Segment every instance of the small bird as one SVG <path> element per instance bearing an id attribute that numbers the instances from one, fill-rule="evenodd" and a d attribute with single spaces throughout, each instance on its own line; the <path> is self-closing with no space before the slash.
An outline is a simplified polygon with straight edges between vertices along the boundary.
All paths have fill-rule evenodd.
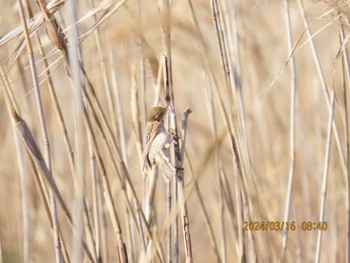
<path id="1" fill-rule="evenodd" d="M 170 178 L 176 171 L 175 167 L 171 164 L 169 159 L 170 157 L 170 145 L 172 138 L 168 131 L 165 129 L 164 122 L 164 118 L 168 111 L 168 107 L 160 107 L 156 106 L 149 109 L 147 113 L 146 142 L 143 157 L 144 162 L 143 171 L 147 168 L 152 169 L 153 165 L 157 165 L 166 178 Z"/>

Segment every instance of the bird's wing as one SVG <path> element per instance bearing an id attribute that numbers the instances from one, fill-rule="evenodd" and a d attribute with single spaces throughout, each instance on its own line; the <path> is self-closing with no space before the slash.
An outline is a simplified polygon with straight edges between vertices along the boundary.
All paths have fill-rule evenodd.
<path id="1" fill-rule="evenodd" d="M 148 123 L 146 129 L 146 143 L 144 148 L 143 159 L 144 160 L 143 169 L 144 171 L 146 166 L 151 167 L 151 162 L 149 159 L 149 152 L 152 144 L 158 132 L 160 127 L 161 127 L 161 123 L 159 122 L 150 122 L 152 123 Z"/>

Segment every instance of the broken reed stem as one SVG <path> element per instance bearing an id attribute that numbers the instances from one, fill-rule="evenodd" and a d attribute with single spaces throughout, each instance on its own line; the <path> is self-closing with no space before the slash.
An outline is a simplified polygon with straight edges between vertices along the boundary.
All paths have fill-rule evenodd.
<path id="1" fill-rule="evenodd" d="M 169 127 L 172 129 L 175 127 L 174 132 L 177 137 L 176 124 L 176 119 L 174 106 L 174 102 L 172 80 L 172 73 L 171 50 L 171 31 L 170 27 L 171 19 L 170 5 L 169 0 L 159 0 L 158 5 L 159 13 L 161 21 L 161 28 L 162 38 L 163 54 L 164 60 L 161 62 L 164 62 L 162 66 L 163 68 L 163 80 L 166 94 L 165 98 L 167 105 L 170 105 L 171 114 L 169 119 L 170 123 Z M 174 229 L 174 263 L 178 263 L 178 237 L 177 233 L 178 225 L 177 217 L 176 217 L 173 225 Z M 167 254 L 168 262 L 172 262 L 172 243 L 171 224 L 168 229 L 167 238 Z M 170 216 L 172 198 L 171 179 L 167 183 L 167 212 L 168 219 Z M 172 162 L 175 168 L 176 166 L 176 160 Z"/>
<path id="2" fill-rule="evenodd" d="M 185 195 L 184 190 L 185 189 L 184 182 L 183 172 L 181 169 L 180 173 L 180 177 L 176 176 L 176 182 L 178 185 L 178 189 L 179 193 L 178 193 L 182 218 L 184 242 L 186 251 L 186 263 L 188 263 L 193 262 L 192 249 L 192 244 L 190 232 L 190 227 L 188 214 L 187 207 L 185 199 Z M 181 125 L 183 133 L 183 140 L 181 146 L 181 160 L 180 167 L 183 167 L 184 156 L 185 150 L 185 146 L 187 135 L 187 123 L 189 114 L 192 112 L 190 108 L 183 114 L 182 121 L 182 125 Z"/>
<path id="3" fill-rule="evenodd" d="M 295 64 L 294 55 L 292 55 L 290 59 L 291 76 L 291 87 L 290 110 L 290 160 L 289 175 L 286 194 L 285 205 L 284 217 L 283 221 L 288 223 L 289 219 L 290 210 L 291 196 L 293 187 L 295 164 L 295 158 L 296 154 L 295 149 L 295 108 L 296 86 L 296 68 Z M 285 15 L 287 31 L 287 39 L 288 54 L 292 54 L 293 44 L 290 13 L 289 10 L 289 0 L 284 0 Z M 284 261 L 284 257 L 287 245 L 288 232 L 285 228 L 283 232 L 282 242 L 282 246 L 280 258 L 280 261 Z"/>
<path id="4" fill-rule="evenodd" d="M 21 22 L 25 39 L 30 66 L 33 83 L 35 94 L 40 126 L 42 135 L 45 152 L 45 161 L 47 165 L 48 170 L 51 171 L 51 161 L 50 146 L 49 142 L 48 135 L 41 97 L 34 58 L 31 42 L 27 26 L 22 0 L 18 0 L 18 6 L 21 19 Z M 58 229 L 59 229 L 59 225 L 56 204 L 54 197 L 51 191 L 49 191 L 51 210 L 52 210 L 53 232 L 55 248 L 56 263 L 62 263 L 62 255 L 61 242 Z"/>
<path id="5" fill-rule="evenodd" d="M 170 27 L 171 23 L 171 17 L 170 4 L 168 0 L 159 0 L 159 9 L 162 25 L 161 23 L 162 35 L 163 51 L 164 65 L 163 70 L 165 90 L 166 95 L 165 99 L 168 105 L 170 105 L 170 127 L 175 135 L 173 142 L 173 149 L 175 158 L 173 165 L 177 168 L 182 168 L 183 162 L 181 155 L 177 128 L 176 123 L 176 117 L 174 99 L 172 79 L 172 71 L 171 48 L 171 31 Z M 180 210 L 181 210 L 182 224 L 186 259 L 186 263 L 193 262 L 191 239 L 188 214 L 184 196 L 184 184 L 183 169 L 177 169 L 175 179 L 178 186 L 178 191 Z M 178 245 L 178 237 L 175 235 L 174 245 Z M 175 253 L 174 263 L 178 263 L 178 257 Z M 175 220 L 174 226 L 175 230 L 178 227 Z M 174 251 L 176 252 L 179 248 L 175 246 Z"/>

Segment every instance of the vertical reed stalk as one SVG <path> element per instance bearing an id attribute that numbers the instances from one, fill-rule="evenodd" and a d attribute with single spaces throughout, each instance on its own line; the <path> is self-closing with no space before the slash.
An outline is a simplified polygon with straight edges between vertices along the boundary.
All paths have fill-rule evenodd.
<path id="1" fill-rule="evenodd" d="M 348 95 L 347 88 L 349 88 L 350 82 L 350 65 L 348 48 L 345 45 L 342 55 L 343 91 L 344 102 L 345 122 L 345 130 L 346 152 L 347 167 L 346 188 L 346 194 L 347 198 L 346 202 L 347 224 L 347 230 L 346 261 L 349 262 L 350 258 L 350 144 L 349 139 L 350 135 L 349 122 L 349 114 Z M 345 35 L 343 26 L 341 23 L 339 27 L 340 46 L 343 47 L 345 39 Z"/>
<path id="2" fill-rule="evenodd" d="M 4 262 L 3 257 L 3 250 L 2 241 L 1 232 L 0 234 L 0 263 L 3 263 Z"/>
<path id="3" fill-rule="evenodd" d="M 98 263 L 102 263 L 101 238 L 101 229 L 100 210 L 103 209 L 99 206 L 98 197 L 99 199 L 98 190 L 99 184 L 97 171 L 96 160 L 95 156 L 91 147 L 89 147 L 90 156 L 91 162 L 90 161 L 91 167 L 91 176 L 92 198 L 93 216 L 95 235 L 95 240 L 96 262 Z"/>
<path id="4" fill-rule="evenodd" d="M 35 94 L 40 126 L 42 135 L 45 152 L 45 161 L 50 172 L 51 170 L 51 160 L 50 147 L 47 130 L 45 118 L 43 110 L 41 95 L 38 81 L 36 68 L 32 46 L 28 30 L 27 25 L 26 19 L 22 2 L 22 0 L 18 0 L 18 6 L 21 19 L 21 22 L 25 39 L 30 66 L 33 84 L 35 90 Z M 56 204 L 55 199 L 51 191 L 49 191 L 50 199 L 50 203 L 52 212 L 53 230 L 55 249 L 56 263 L 62 263 L 62 257 L 61 242 L 59 234 L 59 224 L 58 220 Z"/>
<path id="5" fill-rule="evenodd" d="M 214 251 L 218 261 L 220 262 L 226 262 L 226 238 L 225 236 L 226 234 L 224 230 L 225 229 L 224 216 L 224 204 L 223 193 L 224 191 L 222 182 L 220 176 L 221 171 L 220 162 L 219 149 L 217 148 L 216 147 L 215 152 L 216 170 L 218 181 L 219 188 L 220 204 L 220 211 L 221 233 L 221 242 L 222 248 L 221 261 L 220 260 L 219 251 L 218 253 L 217 243 L 214 236 L 211 237 L 212 242 L 214 247 Z M 212 96 L 212 92 L 210 88 L 208 87 L 206 92 L 208 113 L 211 126 L 212 133 L 214 138 L 217 139 L 217 127 L 213 100 Z"/>
<path id="6" fill-rule="evenodd" d="M 75 173 L 77 184 L 75 191 L 75 197 L 73 205 L 74 211 L 73 220 L 76 232 L 74 237 L 73 248 L 73 262 L 77 263 L 82 261 L 82 254 L 80 248 L 83 236 L 83 206 L 85 189 L 84 188 L 84 180 L 83 176 L 84 172 L 83 164 L 84 160 L 84 143 L 81 135 L 84 134 L 83 123 L 83 116 L 84 106 L 81 92 L 82 86 L 80 72 L 80 50 L 78 42 L 78 30 L 75 24 L 77 20 L 76 17 L 77 4 L 73 1 L 69 1 L 69 15 L 71 28 L 68 34 L 69 44 L 70 42 L 69 55 L 69 65 L 74 87 L 73 91 L 74 97 L 74 101 L 75 147 Z"/>
<path id="7" fill-rule="evenodd" d="M 295 163 L 295 158 L 296 154 L 295 149 L 295 108 L 296 86 L 296 68 L 295 63 L 294 56 L 295 55 L 291 55 L 290 60 L 291 76 L 291 87 L 290 110 L 290 136 L 289 140 L 290 146 L 290 158 L 289 177 L 287 187 L 285 203 L 284 219 L 285 223 L 289 221 L 290 208 L 292 189 L 294 179 Z M 289 10 L 289 0 L 284 0 L 285 15 L 287 31 L 287 41 L 288 53 L 292 54 L 293 44 L 290 13 Z M 285 230 L 283 231 L 282 244 L 282 248 L 281 252 L 280 261 L 284 260 L 285 251 L 287 246 L 288 231 Z"/>
<path id="8" fill-rule="evenodd" d="M 323 222 L 324 220 L 325 212 L 326 198 L 327 194 L 328 184 L 327 180 L 328 180 L 329 165 L 330 153 L 331 149 L 332 129 L 332 124 L 334 120 L 334 115 L 333 117 L 334 111 L 335 92 L 336 91 L 332 90 L 331 97 L 331 108 L 329 108 L 329 123 L 327 131 L 327 135 L 326 154 L 324 164 L 324 168 L 322 180 L 321 197 L 320 201 L 320 205 L 319 222 Z M 323 231 L 318 231 L 317 243 L 316 250 L 315 259 L 315 263 L 317 263 L 320 261 L 321 249 L 321 244 Z"/>
<path id="9" fill-rule="evenodd" d="M 158 0 L 158 6 L 161 22 L 162 41 L 164 61 L 163 68 L 163 78 L 166 94 L 166 102 L 170 107 L 172 114 L 170 118 L 170 126 L 168 127 L 174 128 L 176 125 L 176 118 L 175 114 L 174 103 L 172 93 L 173 93 L 172 78 L 172 72 L 171 49 L 171 31 L 170 27 L 171 23 L 171 17 L 170 4 L 169 0 Z M 167 245 L 167 255 L 168 261 L 166 262 L 172 263 L 172 236 L 170 228 L 168 232 Z M 171 179 L 167 184 L 167 199 L 168 205 L 167 204 L 168 217 L 171 210 L 171 203 L 168 203 L 172 201 Z M 174 235 L 174 263 L 178 263 L 178 235 Z M 177 221 L 175 218 L 174 227 L 174 232 L 177 233 Z M 177 131 L 174 130 L 174 131 L 177 136 Z"/>

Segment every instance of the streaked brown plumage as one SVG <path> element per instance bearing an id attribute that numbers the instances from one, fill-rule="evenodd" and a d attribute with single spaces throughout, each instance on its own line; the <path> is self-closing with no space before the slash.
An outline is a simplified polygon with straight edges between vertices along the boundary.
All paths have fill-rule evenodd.
<path id="1" fill-rule="evenodd" d="M 170 177 L 170 175 L 175 173 L 176 169 L 174 167 L 170 162 L 169 157 L 169 148 L 171 141 L 171 136 L 166 130 L 164 126 L 164 118 L 168 110 L 168 107 L 163 108 L 161 107 L 153 107 L 148 110 L 147 115 L 146 140 L 143 157 L 144 161 L 144 168 L 151 168 L 156 164 L 166 177 Z"/>
<path id="2" fill-rule="evenodd" d="M 164 107 L 154 106 L 156 107 L 151 107 L 147 112 L 147 122 L 154 122 L 154 121 L 158 122 L 162 122 L 167 112 L 168 108 L 169 107 Z"/>

